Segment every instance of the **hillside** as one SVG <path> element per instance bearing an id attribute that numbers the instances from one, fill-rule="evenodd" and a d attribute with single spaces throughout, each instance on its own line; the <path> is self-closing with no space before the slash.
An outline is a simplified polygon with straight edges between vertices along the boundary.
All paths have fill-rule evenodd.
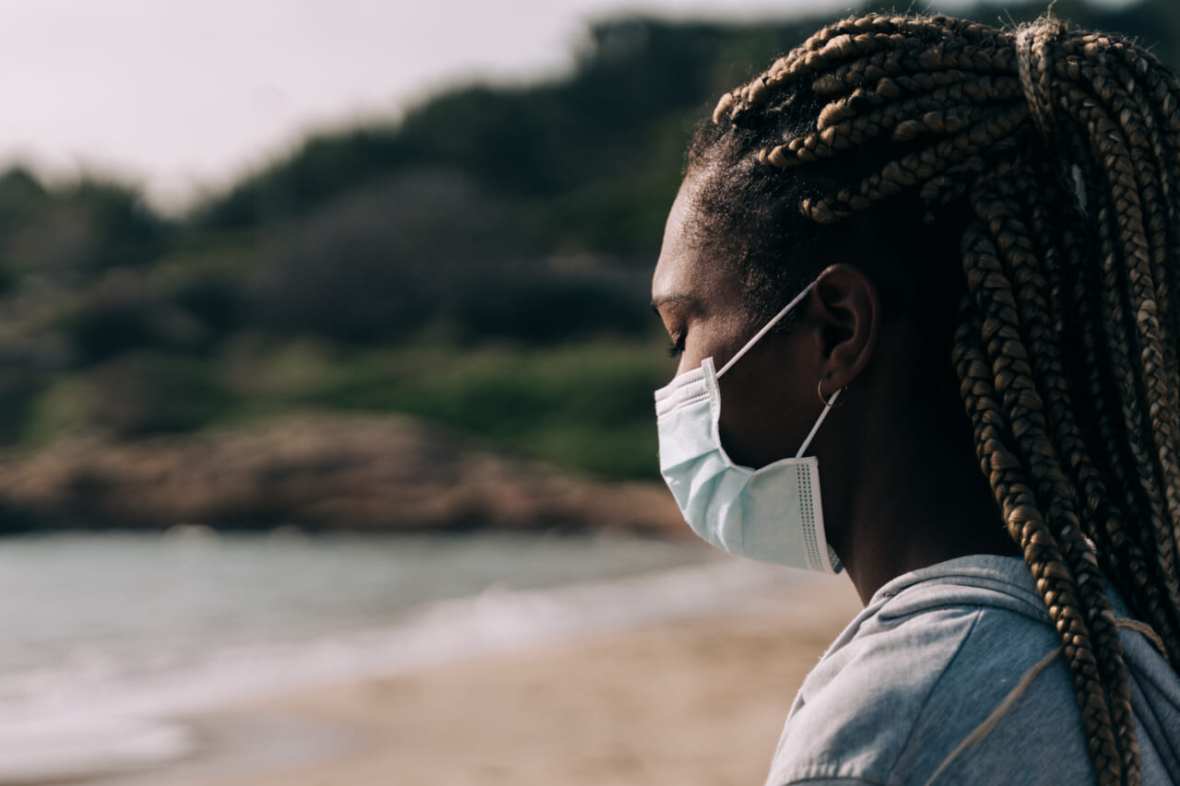
<path id="1" fill-rule="evenodd" d="M 572 72 L 527 86 L 458 85 L 415 106 L 399 121 L 313 136 L 295 151 L 175 219 L 155 213 L 128 184 L 89 179 L 52 188 L 21 167 L 0 174 L 0 452 L 28 467 L 65 439 L 88 438 L 127 444 L 166 435 L 176 441 L 300 412 L 410 415 L 443 427 L 478 446 L 609 481 L 656 479 L 651 393 L 672 371 L 647 304 L 647 285 L 689 134 L 722 92 L 756 72 L 827 20 L 817 18 L 726 24 L 625 17 L 594 22 Z M 1176 64 L 1180 6 L 1167 0 L 1151 0 L 1116 10 L 1062 0 L 1055 13 L 1085 26 L 1135 35 Z M 1032 18 L 1044 5 L 977 6 L 965 15 L 992 22 Z"/>

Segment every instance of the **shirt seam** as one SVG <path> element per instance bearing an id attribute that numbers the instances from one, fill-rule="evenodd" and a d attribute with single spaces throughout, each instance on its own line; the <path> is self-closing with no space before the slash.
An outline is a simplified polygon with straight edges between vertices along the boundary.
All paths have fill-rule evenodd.
<path id="1" fill-rule="evenodd" d="M 963 635 L 953 654 L 947 661 L 937 678 L 933 681 L 917 711 L 913 715 L 913 721 L 904 742 L 886 776 L 886 783 L 893 783 L 893 775 L 898 765 L 908 751 L 923 713 L 940 682 L 950 669 L 976 627 L 983 613 L 983 608 L 974 612 L 970 626 Z"/>
<path id="2" fill-rule="evenodd" d="M 880 600 L 899 596 L 908 590 L 930 582 L 943 583 L 954 583 L 955 578 L 978 579 L 997 581 L 1007 585 L 1014 584 L 1007 578 L 1005 570 L 998 570 L 992 565 L 982 566 L 978 564 L 980 557 L 990 563 L 994 558 L 1003 562 L 1011 558 L 1022 563 L 1020 557 L 1002 557 L 997 555 L 973 554 L 937 563 L 899 576 L 887 583 L 874 594 L 868 605 L 872 605 Z M 889 589 L 890 584 L 900 580 L 903 576 L 908 577 L 907 581 Z M 948 563 L 958 563 L 949 568 Z M 997 579 L 997 573 L 1002 574 Z"/>
<path id="3" fill-rule="evenodd" d="M 1032 615 L 1022 610 L 1012 608 L 1006 604 L 985 602 L 974 600 L 949 599 L 945 601 L 937 602 L 905 614 L 895 614 L 887 618 L 887 622 L 902 622 L 918 618 L 927 613 L 952 610 L 968 610 L 974 613 L 993 615 L 998 614 L 1009 615 L 1025 622 L 1034 624 L 1049 630 L 1055 630 L 1051 618 L 1047 615 Z"/>
<path id="4" fill-rule="evenodd" d="M 1023 586 L 1015 586 L 1009 582 L 1000 580 L 989 580 L 984 577 L 975 577 L 981 584 L 962 584 L 932 579 L 914 584 L 891 596 L 878 610 L 877 615 L 889 618 L 898 618 L 921 613 L 932 608 L 984 606 L 1011 611 L 1052 626 L 1052 622 L 1040 598 L 1029 592 Z M 1007 608 L 1010 604 L 999 600 L 981 601 L 975 598 L 966 599 L 953 595 L 942 601 L 927 598 L 919 607 L 903 613 L 889 609 L 890 603 L 903 600 L 909 591 L 934 591 L 937 589 L 944 593 L 956 590 L 982 590 L 993 593 L 1024 608 L 1027 612 Z M 915 599 L 911 596 L 907 601 L 913 603 Z"/>
<path id="5" fill-rule="evenodd" d="M 886 786 L 887 783 L 858 776 L 827 776 L 817 775 L 781 782 L 778 786 L 793 786 L 796 784 L 801 784 L 821 782 L 834 783 L 866 784 L 869 786 Z"/>

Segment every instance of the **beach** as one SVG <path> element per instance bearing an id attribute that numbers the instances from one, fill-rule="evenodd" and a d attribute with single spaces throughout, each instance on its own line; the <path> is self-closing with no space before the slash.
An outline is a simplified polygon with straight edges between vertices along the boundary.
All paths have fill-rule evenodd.
<path id="1" fill-rule="evenodd" d="M 240 702 L 187 718 L 200 742 L 192 756 L 162 768 L 94 781 L 102 786 L 308 786 L 550 784 L 723 786 L 762 783 L 794 692 L 829 643 L 860 608 L 847 577 L 831 578 L 798 574 L 798 578 L 732 594 L 729 606 L 618 629 L 608 627 L 408 670 L 297 689 L 280 695 Z"/>

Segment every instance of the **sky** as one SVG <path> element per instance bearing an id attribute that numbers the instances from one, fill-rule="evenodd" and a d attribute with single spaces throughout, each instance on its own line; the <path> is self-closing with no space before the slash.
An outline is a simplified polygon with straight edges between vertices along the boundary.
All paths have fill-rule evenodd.
<path id="1" fill-rule="evenodd" d="M 25 162 L 51 178 L 70 178 L 85 170 L 111 174 L 141 185 L 156 205 L 173 211 L 290 151 L 310 131 L 340 127 L 366 119 L 395 118 L 416 101 L 445 85 L 472 79 L 514 80 L 535 78 L 565 69 L 588 20 L 623 10 L 644 10 L 672 17 L 768 17 L 854 8 L 850 0 L 543 0 L 0 0 L 5 37 L 0 50 L 0 163 Z M 936 7 L 952 11 L 961 0 L 939 0 Z"/>

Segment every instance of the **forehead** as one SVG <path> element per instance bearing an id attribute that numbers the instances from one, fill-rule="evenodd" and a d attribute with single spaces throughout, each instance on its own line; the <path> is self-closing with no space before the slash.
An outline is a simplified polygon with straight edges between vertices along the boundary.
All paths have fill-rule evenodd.
<path id="1" fill-rule="evenodd" d="M 672 299 L 688 298 L 707 304 L 723 299 L 728 300 L 740 296 L 733 268 L 725 260 L 717 258 L 710 252 L 711 244 L 703 245 L 696 213 L 696 197 L 699 186 L 699 178 L 690 174 L 682 183 L 668 215 L 659 257 L 653 274 L 652 285 L 652 300 L 656 303 Z"/>

